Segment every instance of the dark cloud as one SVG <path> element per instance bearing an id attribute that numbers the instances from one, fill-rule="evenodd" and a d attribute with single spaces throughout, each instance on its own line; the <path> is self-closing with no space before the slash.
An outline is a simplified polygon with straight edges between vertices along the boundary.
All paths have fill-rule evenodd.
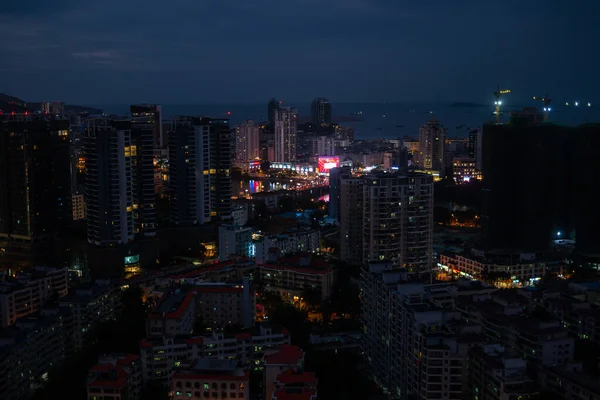
<path id="1" fill-rule="evenodd" d="M 594 19 L 600 14 L 600 2 L 596 0 L 579 0 L 576 5 L 546 0 L 505 0 L 499 9 L 493 1 L 471 0 L 452 1 L 444 0 L 403 1 L 399 0 L 169 0 L 106 0 L 94 2 L 67 0 L 48 2 L 25 0 L 10 0 L 10 4 L 0 9 L 0 88 L 30 99 L 59 98 L 88 103 L 143 101 L 175 102 L 256 101 L 274 94 L 289 98 L 306 100 L 319 92 L 337 101 L 388 99 L 392 100 L 469 99 L 474 101 L 488 94 L 490 85 L 500 82 L 526 93 L 549 90 L 560 95 L 591 94 L 598 56 L 587 48 L 600 37 L 600 28 Z"/>
<path id="2" fill-rule="evenodd" d="M 4 2 L 0 8 L 0 15 L 23 16 L 38 16 L 53 15 L 64 11 L 77 2 L 74 0 L 51 0 L 53 1 L 45 0 L 8 0 Z"/>

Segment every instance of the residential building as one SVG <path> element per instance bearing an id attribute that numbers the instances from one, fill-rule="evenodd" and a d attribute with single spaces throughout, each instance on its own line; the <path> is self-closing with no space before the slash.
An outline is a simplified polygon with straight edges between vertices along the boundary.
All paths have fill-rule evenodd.
<path id="1" fill-rule="evenodd" d="M 468 370 L 468 384 L 465 391 L 466 399 L 493 400 L 516 399 L 529 400 L 538 399 L 539 389 L 532 378 L 528 376 L 526 361 L 511 353 L 503 346 L 498 344 L 488 344 L 471 349 L 469 353 Z"/>
<path id="2" fill-rule="evenodd" d="M 4 328 L 12 325 L 19 319 L 37 312 L 42 308 L 47 301 L 67 295 L 68 289 L 68 272 L 66 268 L 57 268 L 57 269 L 41 267 L 36 267 L 33 271 L 26 273 L 21 273 L 15 278 L 9 278 L 5 275 L 0 275 L 0 315 L 1 327 Z"/>
<path id="3" fill-rule="evenodd" d="M 341 206 L 341 187 L 343 179 L 350 179 L 352 176 L 350 167 L 336 167 L 329 170 L 329 197 L 328 216 L 338 221 L 340 220 Z"/>
<path id="4" fill-rule="evenodd" d="M 260 130 L 259 126 L 249 119 L 236 127 L 235 140 L 235 157 L 236 161 L 245 162 L 260 158 L 260 145 L 259 136 Z"/>
<path id="5" fill-rule="evenodd" d="M 336 147 L 336 141 L 334 137 L 325 135 L 321 135 L 316 137 L 316 138 L 312 140 L 312 152 L 315 158 L 317 158 L 320 156 L 333 156 L 337 154 Z"/>
<path id="6" fill-rule="evenodd" d="M 86 166 L 85 181 L 85 197 L 87 209 L 87 237 L 89 243 L 99 246 L 114 246 L 128 243 L 134 240 L 135 235 L 134 209 L 134 163 L 138 149 L 132 142 L 131 125 L 130 121 L 115 121 L 107 119 L 88 119 L 84 125 L 84 154 Z"/>
<path id="7" fill-rule="evenodd" d="M 276 111 L 280 109 L 282 102 L 274 98 L 273 98 L 269 101 L 267 109 L 267 120 L 268 120 L 270 124 L 274 124 Z"/>
<path id="8" fill-rule="evenodd" d="M 101 356 L 97 364 L 92 367 L 89 372 L 86 386 L 88 400 L 139 400 L 141 395 L 142 387 L 142 370 L 140 356 L 133 354 L 111 354 L 113 355 Z"/>
<path id="9" fill-rule="evenodd" d="M 419 133 L 419 155 L 418 159 L 420 168 L 429 171 L 438 171 L 440 176 L 442 179 L 444 175 L 444 154 L 446 134 L 446 128 L 443 127 L 438 120 L 434 119 L 421 126 Z"/>
<path id="10" fill-rule="evenodd" d="M 109 282 L 104 280 L 99 280 L 93 283 L 81 284 L 73 291 L 66 296 L 59 299 L 58 304 L 62 307 L 66 307 L 70 309 L 73 315 L 73 340 L 75 351 L 82 349 L 86 343 L 87 334 L 101 323 L 116 318 L 121 307 L 120 296 L 121 296 L 120 289 Z"/>
<path id="11" fill-rule="evenodd" d="M 178 362 L 193 359 L 203 358 L 224 359 L 234 359 L 245 365 L 255 365 L 257 361 L 262 360 L 265 351 L 272 347 L 290 343 L 290 334 L 286 329 L 266 324 L 258 325 L 249 332 L 229 334 L 216 330 L 202 335 L 153 338 L 147 338 L 141 341 L 140 346 L 144 383 L 154 381 L 165 384 L 169 383 L 172 370 Z"/>
<path id="12" fill-rule="evenodd" d="M 18 400 L 30 398 L 36 389 L 43 385 L 47 381 L 49 372 L 55 368 L 60 368 L 62 364 L 73 352 L 72 342 L 73 324 L 73 317 L 69 310 L 63 309 L 52 308 L 41 310 L 39 314 L 29 316 L 18 319 L 14 325 L 0 330 L 0 391 L 3 399 L 12 400 Z"/>
<path id="13" fill-rule="evenodd" d="M 315 98 L 311 104 L 311 113 L 312 121 L 315 126 L 325 126 L 330 124 L 332 116 L 332 107 L 330 102 L 326 98 L 321 97 Z"/>
<path id="14" fill-rule="evenodd" d="M 254 326 L 256 318 L 256 301 L 255 292 L 251 288 L 249 279 L 245 278 L 239 283 L 207 282 L 199 282 L 189 278 L 183 278 L 172 282 L 179 281 L 187 284 L 192 282 L 194 286 L 185 286 L 165 293 L 158 302 L 153 311 L 148 314 L 147 325 L 147 336 L 154 337 L 192 335 L 197 318 L 201 318 L 202 324 L 211 329 L 222 329 L 226 327 L 241 327 L 246 328 Z"/>
<path id="15" fill-rule="evenodd" d="M 26 267 L 54 262 L 53 238 L 72 220 L 70 166 L 69 121 L 60 116 L 45 114 L 0 114 L 0 247 L 4 250 L 2 263 L 6 268 Z"/>
<path id="16" fill-rule="evenodd" d="M 275 389 L 272 396 L 272 400 L 284 400 L 288 399 L 307 400 L 317 400 L 317 379 L 315 374 L 311 372 L 298 372 L 291 368 L 285 370 L 276 377 L 275 382 Z"/>
<path id="17" fill-rule="evenodd" d="M 354 265 L 360 265 L 363 261 L 363 205 L 364 197 L 363 188 L 365 180 L 361 178 L 353 178 L 350 176 L 340 176 L 340 201 L 339 210 L 340 232 L 340 259 L 345 262 Z"/>
<path id="18" fill-rule="evenodd" d="M 146 328 L 147 336 L 151 337 L 156 336 L 160 337 L 167 336 L 189 335 L 192 334 L 196 317 L 196 304 L 194 292 L 183 292 L 176 289 L 174 293 L 167 293 L 156 306 L 153 311 L 149 313 L 146 322 Z"/>
<path id="19" fill-rule="evenodd" d="M 477 249 L 471 249 L 470 253 L 462 254 L 440 254 L 439 267 L 462 277 L 473 279 L 485 280 L 501 287 L 524 286 L 532 285 L 540 279 L 547 273 L 554 273 L 561 274 L 566 265 L 560 254 L 552 255 L 541 253 L 534 253 L 503 251 L 494 250 L 484 251 Z"/>
<path id="20" fill-rule="evenodd" d="M 452 164 L 453 177 L 456 184 L 458 185 L 467 184 L 474 181 L 478 181 L 482 179 L 481 171 L 476 168 L 476 160 L 472 158 L 465 158 L 459 157 L 453 159 Z"/>
<path id="21" fill-rule="evenodd" d="M 274 347 L 266 351 L 263 359 L 264 371 L 263 375 L 264 377 L 265 399 L 273 399 L 275 391 L 278 387 L 277 377 L 284 371 L 290 370 L 294 373 L 302 373 L 304 370 L 304 364 L 305 354 L 300 347 L 288 344 Z"/>
<path id="22" fill-rule="evenodd" d="M 475 168 L 480 171 L 482 170 L 482 160 L 483 162 L 482 153 L 482 128 L 477 128 L 469 131 L 468 142 L 467 148 L 469 157 L 470 158 L 475 160 Z"/>
<path id="23" fill-rule="evenodd" d="M 219 225 L 219 261 L 227 261 L 230 255 L 236 255 L 249 257 L 254 255 L 252 240 L 253 229 L 250 227 L 243 227 L 235 225 Z"/>
<path id="24" fill-rule="evenodd" d="M 249 328 L 255 325 L 256 319 L 256 292 L 252 289 L 249 278 L 245 277 L 240 283 L 233 283 L 227 284 L 214 282 L 210 282 L 198 284 L 192 289 L 196 296 L 196 308 L 198 315 L 202 316 L 203 324 L 213 329 L 221 329 L 227 327 L 236 327 Z"/>
<path id="25" fill-rule="evenodd" d="M 382 173 L 365 177 L 363 187 L 363 259 L 364 263 L 380 261 L 392 261 L 398 268 L 406 268 L 413 274 L 432 270 L 433 256 L 433 182 L 431 176 L 419 174 L 402 175 Z"/>
<path id="26" fill-rule="evenodd" d="M 238 367 L 238 363 L 236 360 L 214 359 L 202 358 L 186 363 L 175 369 L 171 378 L 171 385 L 172 399 L 186 399 L 191 397 L 200 398 L 243 399 L 249 399 L 249 388 L 250 374 L 248 370 Z"/>
<path id="27" fill-rule="evenodd" d="M 152 284 L 154 285 L 167 288 L 178 285 L 195 285 L 201 283 L 213 283 L 234 282 L 243 281 L 243 277 L 252 277 L 256 266 L 254 262 L 246 258 L 238 258 L 199 267 L 194 267 L 192 271 L 180 274 L 171 275 Z"/>
<path id="28" fill-rule="evenodd" d="M 282 234 L 276 235 L 262 236 L 257 234 L 254 243 L 254 254 L 257 264 L 261 264 L 271 259 L 305 252 L 316 253 L 320 248 L 320 231 L 308 228 L 298 228 L 286 232 Z"/>
<path id="29" fill-rule="evenodd" d="M 600 185 L 600 176 L 594 172 L 595 149 L 600 145 L 600 125 L 563 126 L 555 124 L 537 123 L 516 116 L 509 124 L 488 124 L 483 126 L 483 172 L 484 180 L 482 225 L 485 244 L 488 248 L 511 249 L 530 252 L 550 249 L 556 239 L 575 239 L 575 263 L 591 263 L 591 268 L 597 264 L 595 255 L 600 254 L 600 247 L 595 221 L 600 221 L 600 211 L 590 194 Z M 509 162 L 515 143 L 519 143 L 519 153 L 527 155 L 527 169 L 518 163 Z"/>
<path id="30" fill-rule="evenodd" d="M 466 372 L 464 367 L 469 348 L 482 343 L 484 339 L 482 327 L 462 322 L 460 313 L 452 309 L 457 298 L 472 294 L 484 294 L 491 289 L 476 282 L 428 285 L 413 279 L 406 269 L 396 269 L 392 262 L 371 263 L 363 268 L 361 276 L 362 301 L 361 314 L 362 333 L 361 350 L 369 374 L 390 398 L 461 399 Z"/>
<path id="31" fill-rule="evenodd" d="M 529 313 L 529 299 L 513 290 L 500 290 L 487 296 L 478 298 L 463 296 L 456 300 L 455 309 L 471 322 L 480 326 L 490 342 L 501 344 L 511 349 L 525 359 L 537 372 L 545 366 L 567 363 L 573 361 L 575 342 L 573 337 L 569 336 L 569 331 L 563 327 L 560 321 L 536 318 Z"/>
<path id="32" fill-rule="evenodd" d="M 171 220 L 175 225 L 188 226 L 206 223 L 217 220 L 227 220 L 231 218 L 231 199 L 232 185 L 231 180 L 232 152 L 231 137 L 228 120 L 224 119 L 199 118 L 195 117 L 178 117 L 172 121 L 172 132 L 169 136 L 169 159 L 170 173 L 169 180 L 171 200 Z"/>
<path id="33" fill-rule="evenodd" d="M 589 340 L 594 342 L 600 338 L 600 310 L 596 307 L 596 303 L 599 292 L 597 282 L 570 282 L 568 286 L 559 291 L 555 290 L 541 290 L 537 292 L 542 298 L 540 305 L 567 329 L 572 337 L 582 340 Z"/>
<path id="34" fill-rule="evenodd" d="M 552 394 L 558 399 L 569 400 L 578 400 L 582 399 L 591 400 L 600 400 L 600 386 L 597 375 L 587 373 L 584 369 L 581 363 L 575 362 L 564 365 L 549 366 L 543 369 L 543 373 L 540 379 L 541 385 L 545 393 Z"/>
<path id="35" fill-rule="evenodd" d="M 84 194 L 80 193 L 76 193 L 72 195 L 73 220 L 84 220 L 86 217 L 86 207 Z"/>
<path id="36" fill-rule="evenodd" d="M 313 291 L 319 294 L 322 299 L 328 298 L 331 294 L 335 278 L 335 273 L 331 265 L 325 260 L 310 253 L 303 253 L 296 256 L 282 258 L 272 262 L 268 262 L 259 266 L 260 279 L 264 284 L 266 290 L 278 292 L 285 299 L 291 301 L 297 301 L 303 297 L 307 291 Z"/>
<path id="37" fill-rule="evenodd" d="M 344 146 L 339 146 L 342 147 L 348 147 L 350 143 L 354 142 L 354 131 L 352 128 L 336 125 L 335 126 L 335 130 L 334 135 L 336 139 L 346 143 L 346 145 Z"/>
<path id="38" fill-rule="evenodd" d="M 408 138 L 404 138 L 403 143 L 404 146 L 408 151 L 411 155 L 415 156 L 415 158 L 418 158 L 419 152 L 419 140 L 414 138 L 406 137 Z"/>
<path id="39" fill-rule="evenodd" d="M 252 201 L 244 198 L 239 198 L 232 201 L 232 225 L 244 226 L 253 218 L 254 214 L 254 205 Z"/>
<path id="40" fill-rule="evenodd" d="M 131 155 L 132 163 L 131 168 L 133 175 L 133 201 L 134 233 L 136 237 L 156 237 L 157 212 L 156 207 L 156 193 L 154 157 L 154 147 L 163 147 L 161 112 L 160 106 L 148 106 L 150 110 L 145 110 L 139 106 L 131 106 L 132 115 L 131 126 Z"/>
<path id="41" fill-rule="evenodd" d="M 130 108 L 132 123 L 136 125 L 142 125 L 151 130 L 152 132 L 152 143 L 151 148 L 162 148 L 166 146 L 166 142 L 163 135 L 162 113 L 162 109 L 161 105 L 147 104 L 137 104 L 135 105 L 131 105 Z"/>
<path id="42" fill-rule="evenodd" d="M 275 133 L 274 140 L 275 150 L 273 162 L 293 163 L 296 162 L 297 154 L 296 155 L 297 139 L 297 110 L 289 107 L 281 107 L 275 111 L 274 129 Z"/>

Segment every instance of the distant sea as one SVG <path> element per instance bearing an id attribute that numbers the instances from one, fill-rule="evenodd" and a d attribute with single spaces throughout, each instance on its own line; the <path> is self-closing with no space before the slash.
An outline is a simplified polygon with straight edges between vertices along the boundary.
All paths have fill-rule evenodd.
<path id="1" fill-rule="evenodd" d="M 480 127 L 486 122 L 494 120 L 493 105 L 475 105 L 469 106 L 445 104 L 407 103 L 332 103 L 333 111 L 333 120 L 344 126 L 353 127 L 356 139 L 396 138 L 407 136 L 417 137 L 420 125 L 435 117 L 447 128 L 449 137 L 466 137 L 470 129 Z M 198 115 L 229 118 L 233 127 L 244 120 L 267 121 L 267 104 L 266 104 L 246 105 L 163 105 L 163 121 L 177 115 Z M 579 107 L 554 106 L 549 121 L 567 125 L 574 125 L 593 122 L 600 123 L 600 106 L 589 107 L 580 105 Z M 102 110 L 107 114 L 128 115 L 129 105 L 91 105 Z M 298 109 L 301 121 L 310 118 L 310 104 L 284 104 Z M 504 114 L 501 119 L 506 120 L 511 110 L 520 110 L 523 106 L 504 108 Z M 347 121 L 352 118 L 361 119 L 357 121 Z"/>

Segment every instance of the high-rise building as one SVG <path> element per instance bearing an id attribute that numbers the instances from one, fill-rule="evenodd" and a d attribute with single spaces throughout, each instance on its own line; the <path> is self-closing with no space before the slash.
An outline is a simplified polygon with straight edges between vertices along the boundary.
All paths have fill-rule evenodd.
<path id="1" fill-rule="evenodd" d="M 73 218 L 74 221 L 79 220 L 84 220 L 86 216 L 86 211 L 85 198 L 82 193 L 74 193 L 72 196 Z"/>
<path id="2" fill-rule="evenodd" d="M 341 195 L 341 189 L 342 179 L 347 179 L 351 178 L 351 167 L 338 167 L 330 169 L 329 174 L 329 202 L 328 211 L 329 217 L 335 219 L 339 221 L 340 217 Z"/>
<path id="3" fill-rule="evenodd" d="M 158 131 L 162 139 L 162 128 L 161 124 L 157 124 L 156 120 L 142 118 L 142 116 L 132 118 L 131 126 L 131 154 L 133 179 L 133 199 L 134 231 L 136 236 L 141 237 L 152 237 L 156 235 L 156 227 L 157 221 L 155 181 L 154 152 Z M 159 108 L 154 117 L 160 119 L 160 106 L 155 106 Z"/>
<path id="4" fill-rule="evenodd" d="M 283 162 L 292 163 L 296 161 L 297 131 L 297 110 L 289 107 L 285 107 L 275 110 L 275 133 L 274 137 L 275 147 L 275 162 Z"/>
<path id="5" fill-rule="evenodd" d="M 132 119 L 132 123 L 146 125 L 148 129 L 153 129 L 153 143 L 155 148 L 162 148 L 166 145 L 163 134 L 162 113 L 162 109 L 161 105 L 147 104 L 139 104 L 135 105 L 131 105 L 130 110 Z"/>
<path id="6" fill-rule="evenodd" d="M 281 102 L 274 98 L 273 98 L 269 101 L 267 109 L 267 114 L 269 123 L 273 124 L 275 120 L 275 113 L 281 106 Z"/>
<path id="7" fill-rule="evenodd" d="M 452 164 L 453 178 L 456 184 L 459 185 L 467 184 L 474 181 L 481 180 L 481 171 L 476 168 L 476 160 L 472 158 L 460 157 L 455 157 Z"/>
<path id="8" fill-rule="evenodd" d="M 482 169 L 482 128 L 478 128 L 469 131 L 468 146 L 468 154 L 470 158 L 475 159 L 477 169 L 480 170 Z"/>
<path id="9" fill-rule="evenodd" d="M 340 197 L 339 210 L 340 232 L 340 259 L 348 264 L 359 265 L 363 263 L 363 187 L 365 180 L 361 178 L 354 178 L 347 176 L 340 178 Z"/>
<path id="10" fill-rule="evenodd" d="M 253 121 L 249 120 L 239 125 L 236 129 L 235 146 L 235 157 L 236 161 L 246 161 L 260 158 L 260 145 L 259 134 L 260 128 Z"/>
<path id="11" fill-rule="evenodd" d="M 0 115 L 0 240 L 4 243 L 19 243 L 28 248 L 27 257 L 33 255 L 34 261 L 45 262 L 44 256 L 32 248 L 49 242 L 72 218 L 69 145 L 69 121 L 50 114 L 41 114 L 31 115 L 27 113 L 18 115 Z"/>
<path id="12" fill-rule="evenodd" d="M 600 175 L 595 172 L 596 149 L 600 148 L 600 125 L 591 124 L 574 127 L 532 122 L 520 117 L 505 125 L 488 124 L 483 127 L 483 150 L 484 208 L 482 223 L 485 244 L 491 248 L 516 249 L 527 251 L 546 250 L 555 239 L 576 239 L 576 253 L 584 255 L 600 254 L 600 244 L 596 227 L 600 220 L 600 211 L 592 194 L 600 184 Z M 511 159 L 515 143 L 519 143 L 519 152 L 526 155 L 526 166 Z"/>
<path id="13" fill-rule="evenodd" d="M 219 249 L 219 261 L 227 261 L 230 255 L 236 255 L 249 257 L 253 256 L 252 245 L 252 235 L 253 229 L 250 227 L 242 227 L 234 225 L 221 225 L 219 228 L 219 241 L 218 245 Z"/>
<path id="14" fill-rule="evenodd" d="M 312 140 L 313 154 L 316 156 L 331 156 L 336 155 L 336 139 L 332 136 L 322 135 Z"/>
<path id="15" fill-rule="evenodd" d="M 367 372 L 377 385 L 385 391 L 390 399 L 463 399 L 463 390 L 467 375 L 467 357 L 469 349 L 483 342 L 483 329 L 473 325 L 466 327 L 462 324 L 460 312 L 453 309 L 453 299 L 468 294 L 484 294 L 487 290 L 477 282 L 463 283 L 461 288 L 458 283 L 429 285 L 411 280 L 408 271 L 395 269 L 392 263 L 379 262 L 366 264 L 361 270 L 361 322 L 362 328 L 361 349 Z"/>
<path id="16" fill-rule="evenodd" d="M 327 125 L 331 123 L 332 110 L 332 106 L 326 98 L 319 97 L 319 98 L 314 99 L 311 105 L 311 113 L 313 124 L 318 126 Z"/>
<path id="17" fill-rule="evenodd" d="M 395 267 L 405 268 L 411 273 L 420 273 L 430 271 L 433 260 L 433 179 L 430 175 L 414 174 L 405 175 L 382 173 L 364 177 L 363 194 L 363 263 L 386 261 L 391 262 Z"/>
<path id="18" fill-rule="evenodd" d="M 421 168 L 428 171 L 438 171 L 442 178 L 444 174 L 444 152 L 445 146 L 446 128 L 443 127 L 438 120 L 434 119 L 421 126 L 419 133 L 419 163 Z"/>
<path id="19" fill-rule="evenodd" d="M 112 246 L 129 243 L 134 240 L 134 181 L 133 176 L 135 172 L 134 161 L 138 150 L 132 142 L 131 125 L 129 120 L 91 119 L 85 122 L 84 129 L 84 156 L 86 160 L 85 189 L 85 197 L 87 209 L 87 235 L 89 243 L 99 246 Z"/>
<path id="20" fill-rule="evenodd" d="M 171 221 L 177 225 L 189 225 L 202 224 L 216 220 L 229 220 L 231 216 L 231 194 L 232 190 L 231 175 L 232 158 L 231 137 L 228 120 L 196 117 L 178 117 L 172 121 L 172 128 L 169 137 L 169 155 L 170 175 L 169 179 L 171 202 Z"/>

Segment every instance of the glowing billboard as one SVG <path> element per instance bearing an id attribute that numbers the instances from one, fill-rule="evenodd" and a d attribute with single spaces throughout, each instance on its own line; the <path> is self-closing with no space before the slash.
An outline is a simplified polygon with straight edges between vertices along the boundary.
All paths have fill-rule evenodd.
<path id="1" fill-rule="evenodd" d="M 320 174 L 325 174 L 329 173 L 329 170 L 340 166 L 340 160 L 339 156 L 319 156 L 318 159 L 318 169 Z"/>

